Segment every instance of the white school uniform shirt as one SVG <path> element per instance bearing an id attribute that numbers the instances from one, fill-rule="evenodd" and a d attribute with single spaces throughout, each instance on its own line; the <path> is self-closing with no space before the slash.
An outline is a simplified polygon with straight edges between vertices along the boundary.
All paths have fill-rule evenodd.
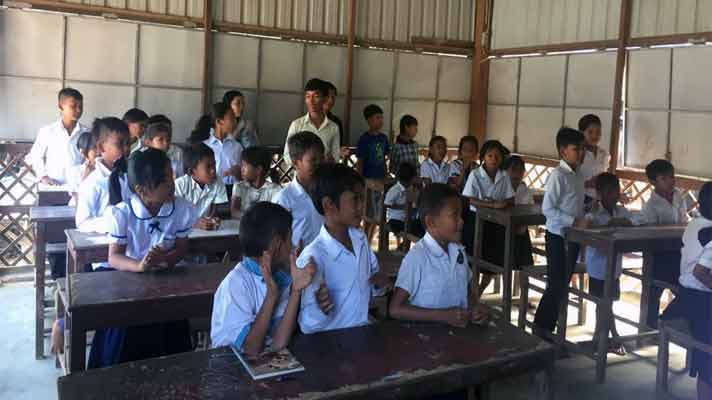
<path id="1" fill-rule="evenodd" d="M 211 341 L 213 347 L 232 345 L 241 351 L 247 337 L 267 295 L 267 287 L 258 264 L 254 259 L 245 256 L 242 261 L 235 266 L 222 281 L 214 296 L 211 324 Z M 276 270 L 272 275 L 280 290 L 280 296 L 273 312 L 264 347 L 270 347 L 274 329 L 278 326 L 284 315 L 289 300 L 291 277 L 282 270 Z"/>
<path id="2" fill-rule="evenodd" d="M 81 164 L 77 166 L 72 166 L 66 169 L 66 185 L 71 196 L 68 206 L 76 206 L 76 193 L 78 193 L 82 178 L 87 167 L 87 163 L 86 161 Z"/>
<path id="3" fill-rule="evenodd" d="M 212 205 L 226 203 L 228 200 L 225 186 L 222 181 L 218 179 L 211 184 L 207 184 L 202 187 L 195 181 L 191 175 L 184 175 L 175 180 L 175 196 L 183 198 L 191 203 L 195 208 L 195 214 L 196 218 L 207 217 Z"/>
<path id="4" fill-rule="evenodd" d="M 579 172 L 573 171 L 569 165 L 563 160 L 561 160 L 558 167 L 555 168 L 548 177 L 545 187 L 545 194 L 542 205 L 542 212 L 546 218 L 546 228 L 548 232 L 563 237 L 563 229 L 572 226 L 575 219 L 583 217 L 584 195 L 584 181 L 583 177 Z"/>
<path id="5" fill-rule="evenodd" d="M 653 191 L 650 196 L 647 202 L 643 205 L 642 210 L 644 216 L 647 224 L 678 224 L 687 223 L 690 219 L 688 215 L 688 207 L 687 202 L 682 196 L 679 190 L 675 189 L 673 193 L 673 199 L 672 204 L 667 200 Z"/>
<path id="6" fill-rule="evenodd" d="M 453 307 L 468 308 L 468 286 L 472 278 L 472 273 L 469 267 L 464 247 L 455 243 L 449 243 L 447 252 L 427 232 L 424 237 L 415 244 L 406 255 L 399 270 L 395 286 L 400 288 L 409 293 L 409 303 L 414 306 L 432 309 L 440 309 Z"/>
<path id="7" fill-rule="evenodd" d="M 100 157 L 95 160 L 95 168 L 80 185 L 78 191 L 76 207 L 75 222 L 77 229 L 83 232 L 93 232 L 106 233 L 109 228 L 106 209 L 110 208 L 110 200 L 109 189 L 110 185 L 109 178 L 111 171 L 103 163 Z M 123 200 L 130 198 L 131 194 L 125 174 L 118 179 L 119 180 Z"/>
<path id="8" fill-rule="evenodd" d="M 431 158 L 427 158 L 420 166 L 420 178 L 430 178 L 433 183 L 447 183 L 451 170 L 450 163 L 443 159 L 439 166 Z"/>
<path id="9" fill-rule="evenodd" d="M 218 176 L 222 178 L 225 185 L 230 185 L 234 183 L 234 177 L 232 176 L 223 177 L 224 173 L 234 166 L 240 164 L 241 160 L 241 156 L 243 149 L 240 143 L 230 135 L 228 135 L 221 141 L 214 136 L 214 130 L 211 129 L 209 138 L 202 142 L 207 145 L 213 150 L 216 161 L 216 171 Z"/>
<path id="10" fill-rule="evenodd" d="M 298 268 L 304 268 L 311 258 L 315 262 L 317 271 L 310 285 L 303 290 L 299 318 L 299 324 L 303 332 L 307 334 L 322 331 L 360 326 L 368 324 L 368 313 L 370 297 L 383 294 L 383 290 L 377 290 L 367 281 L 379 271 L 378 260 L 369 245 L 365 233 L 355 228 L 348 229 L 354 252 L 348 250 L 322 227 L 318 237 L 303 250 L 297 261 Z M 327 285 L 333 308 L 328 315 L 324 314 L 317 303 L 315 295 L 322 281 Z"/>
<path id="11" fill-rule="evenodd" d="M 171 250 L 175 245 L 176 239 L 187 238 L 191 231 L 194 219 L 193 207 L 186 200 L 179 197 L 163 204 L 155 216 L 151 215 L 137 195 L 133 194 L 128 200 L 110 208 L 108 213 L 108 231 L 109 243 L 122 245 L 126 245 L 125 256 L 141 261 L 153 246 L 160 246 L 165 250 Z"/>
<path id="12" fill-rule="evenodd" d="M 585 150 L 584 160 L 579 167 L 579 170 L 583 177 L 584 182 L 608 170 L 611 155 L 604 149 L 599 146 L 595 156 L 592 152 Z M 593 198 L 597 198 L 597 196 L 595 188 L 586 188 L 586 195 Z"/>
<path id="13" fill-rule="evenodd" d="M 298 246 L 301 240 L 303 246 L 310 244 L 319 234 L 324 222 L 323 216 L 317 212 L 309 195 L 295 177 L 295 178 L 276 195 L 274 199 L 275 203 L 280 205 L 291 212 L 293 220 L 292 225 L 292 241 L 294 246 Z"/>
<path id="14" fill-rule="evenodd" d="M 80 164 L 83 162 L 83 158 L 77 147 L 77 142 L 82 132 L 89 130 L 85 126 L 78 122 L 71 133 L 65 129 L 61 119 L 40 129 L 30 151 L 26 157 L 26 160 L 32 167 L 38 180 L 45 176 L 55 180 L 62 184 L 66 183 L 66 179 L 67 169 Z"/>
<path id="15" fill-rule="evenodd" d="M 463 191 L 463 196 L 483 200 L 503 201 L 515 197 L 509 178 L 504 170 L 498 170 L 493 182 L 482 165 L 476 169 L 471 171 L 465 184 Z M 470 209 L 476 212 L 477 210 L 474 205 L 470 205 Z"/>
<path id="16" fill-rule="evenodd" d="M 700 242 L 699 233 L 702 229 L 712 228 L 712 221 L 700 216 L 695 218 L 690 221 L 683 235 L 682 241 L 680 273 L 679 284 L 687 288 L 710 292 L 712 290 L 699 281 L 693 274 L 695 266 L 699 264 L 708 269 L 712 269 L 712 241 L 704 245 Z"/>
<path id="17" fill-rule="evenodd" d="M 242 181 L 235 185 L 233 188 L 232 198 L 241 198 L 240 208 L 244 213 L 253 203 L 264 201 L 273 203 L 277 195 L 282 189 L 281 186 L 271 182 L 265 182 L 260 188 L 256 188 L 246 181 Z"/>
<path id="18" fill-rule="evenodd" d="M 407 190 L 400 182 L 396 182 L 387 192 L 384 199 L 384 204 L 387 206 L 405 206 L 407 201 Z M 387 208 L 387 220 L 396 220 L 405 222 L 406 218 L 406 209 L 395 209 Z"/>
<path id="19" fill-rule="evenodd" d="M 308 114 L 292 121 L 289 127 L 285 144 L 283 155 L 284 160 L 287 166 L 291 165 L 291 158 L 289 157 L 288 140 L 291 136 L 298 132 L 307 131 L 316 134 L 323 142 L 325 149 L 325 154 L 331 154 L 335 162 L 340 161 L 340 137 L 338 125 L 325 116 L 324 120 L 319 127 L 315 126 L 311 121 Z"/>
<path id="20" fill-rule="evenodd" d="M 611 219 L 625 218 L 632 222 L 633 225 L 639 225 L 642 221 L 642 215 L 630 211 L 618 204 L 613 210 L 612 214 L 599 204 L 596 209 L 586 214 L 585 218 L 591 221 L 592 226 L 604 226 L 608 225 Z M 604 280 L 606 271 L 607 257 L 604 253 L 592 246 L 587 246 L 585 259 L 588 274 L 593 278 L 600 280 Z M 621 273 L 621 258 L 617 256 L 617 262 L 614 279 L 620 278 Z"/>
<path id="21" fill-rule="evenodd" d="M 514 199 L 515 205 L 533 205 L 534 201 L 533 196 L 526 185 L 522 181 L 514 192 Z"/>

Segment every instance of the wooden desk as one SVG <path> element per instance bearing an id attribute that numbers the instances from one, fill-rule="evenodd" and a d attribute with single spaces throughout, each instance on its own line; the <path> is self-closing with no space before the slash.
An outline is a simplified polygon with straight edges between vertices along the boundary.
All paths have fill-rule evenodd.
<path id="1" fill-rule="evenodd" d="M 47 185 L 42 183 L 38 183 L 37 188 L 37 206 L 66 206 L 70 200 L 71 196 L 69 192 L 69 188 L 65 185 Z"/>
<path id="2" fill-rule="evenodd" d="M 628 336 L 624 339 L 634 339 L 644 332 L 649 330 L 645 325 L 648 313 L 648 299 L 652 282 L 652 265 L 654 252 L 679 250 L 682 244 L 681 240 L 685 229 L 685 225 L 660 225 L 656 226 L 648 226 L 586 229 L 570 228 L 566 231 L 566 242 L 595 247 L 607 256 L 603 300 L 597 304 L 597 321 L 600 331 L 607 333 L 600 335 L 599 340 L 596 344 L 596 373 L 597 381 L 601 383 L 605 381 L 605 370 L 607 362 L 608 335 L 610 318 L 613 314 L 612 308 L 613 298 L 613 288 L 616 265 L 620 256 L 625 253 L 642 251 L 643 257 L 642 289 L 639 320 L 637 324 L 631 323 L 638 326 L 638 335 Z"/>
<path id="3" fill-rule="evenodd" d="M 473 326 L 461 329 L 441 325 L 410 324 L 391 321 L 363 327 L 296 336 L 289 347 L 307 371 L 284 377 L 253 381 L 228 347 L 147 360 L 72 374 L 58 378 L 59 400 L 146 398 L 229 399 L 300 398 L 320 399 L 345 398 L 381 399 L 425 397 L 482 385 L 518 374 L 546 371 L 549 380 L 555 357 L 551 346 L 503 321 L 485 327 Z M 541 394 L 551 399 L 553 390 L 545 384 Z"/>
<path id="4" fill-rule="evenodd" d="M 45 263 L 47 243 L 60 243 L 65 241 L 63 231 L 74 226 L 74 220 L 75 208 L 66 206 L 39 206 L 30 208 L 30 222 L 34 224 L 35 241 L 34 245 L 35 267 L 35 289 L 36 295 L 35 318 L 35 355 L 36 359 L 44 358 L 44 308 L 45 286 L 46 263 Z"/>
<path id="5" fill-rule="evenodd" d="M 474 279 L 479 283 L 479 272 L 482 268 L 503 275 L 502 310 L 504 316 L 509 321 L 511 317 L 512 295 L 512 272 L 515 264 L 514 247 L 516 232 L 516 228 L 522 226 L 543 225 L 546 221 L 539 205 L 519 205 L 503 209 L 497 209 L 481 207 L 477 207 L 477 218 L 475 228 L 473 267 Z M 482 259 L 483 221 L 488 221 L 505 227 L 504 258 L 502 267 Z"/>

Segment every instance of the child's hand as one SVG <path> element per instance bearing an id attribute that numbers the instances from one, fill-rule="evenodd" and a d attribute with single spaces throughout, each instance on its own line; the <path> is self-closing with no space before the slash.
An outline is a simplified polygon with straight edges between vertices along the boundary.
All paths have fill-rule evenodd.
<path id="1" fill-rule="evenodd" d="M 466 327 L 470 319 L 470 314 L 467 309 L 457 308 L 451 308 L 446 310 L 446 314 L 447 313 L 445 322 L 450 325 L 456 327 L 462 328 Z"/>
<path id="2" fill-rule="evenodd" d="M 333 303 L 331 301 L 329 292 L 324 281 L 322 281 L 318 289 L 315 293 L 316 300 L 320 308 L 324 314 L 328 315 L 334 307 Z"/>
<path id="3" fill-rule="evenodd" d="M 279 291 L 278 286 L 275 281 L 272 275 L 272 258 L 268 251 L 264 251 L 261 258 L 260 267 L 263 279 L 267 287 L 267 295 L 278 296 Z"/>
<path id="4" fill-rule="evenodd" d="M 582 229 L 586 229 L 590 227 L 592 222 L 588 219 L 584 218 L 578 218 L 574 220 L 574 222 L 573 226 L 576 228 Z"/>
<path id="5" fill-rule="evenodd" d="M 59 185 L 59 182 L 47 176 L 43 176 L 40 180 L 42 184 L 50 185 L 52 186 Z"/>
<path id="6" fill-rule="evenodd" d="M 316 265 L 313 259 L 311 258 L 305 267 L 301 269 L 297 267 L 297 263 L 296 262 L 297 258 L 296 251 L 290 255 L 290 272 L 292 279 L 292 290 L 301 290 L 307 287 L 311 282 L 316 272 Z"/>
<path id="7" fill-rule="evenodd" d="M 369 279 L 369 283 L 373 285 L 379 289 L 385 288 L 383 289 L 392 289 L 393 283 L 389 277 L 384 273 L 379 271 L 373 275 Z"/>
<path id="8" fill-rule="evenodd" d="M 478 305 L 478 306 L 473 307 L 473 308 L 470 312 L 470 322 L 477 323 L 481 323 L 485 321 L 488 317 L 489 313 L 486 307 L 483 307 Z"/>
<path id="9" fill-rule="evenodd" d="M 200 217 L 196 222 L 194 226 L 198 229 L 207 230 L 213 230 L 217 229 L 217 226 L 213 218 Z"/>

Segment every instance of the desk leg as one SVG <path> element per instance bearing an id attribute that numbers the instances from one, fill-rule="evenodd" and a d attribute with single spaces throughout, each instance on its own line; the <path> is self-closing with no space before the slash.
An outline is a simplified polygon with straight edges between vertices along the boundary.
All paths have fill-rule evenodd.
<path id="1" fill-rule="evenodd" d="M 554 372 L 554 367 L 553 364 L 546 368 L 541 372 L 535 373 L 533 377 L 534 383 L 532 386 L 533 394 L 529 397 L 539 400 L 554 400 L 555 396 L 554 379 L 553 380 Z"/>
<path id="2" fill-rule="evenodd" d="M 653 258 L 654 256 L 652 252 L 644 250 L 643 255 L 642 280 L 641 285 L 641 293 L 638 333 L 639 334 L 649 330 L 647 326 L 647 321 L 650 310 L 648 308 L 650 294 L 650 290 L 652 285 L 652 272 Z M 643 343 L 639 338 L 636 342 L 636 347 L 641 348 Z"/>
<path id="3" fill-rule="evenodd" d="M 70 343 L 68 367 L 70 373 L 85 371 L 86 353 L 86 330 L 81 323 L 76 323 L 78 322 L 74 315 L 71 315 L 64 323 L 68 322 Z"/>
<path id="4" fill-rule="evenodd" d="M 44 222 L 37 222 L 35 232 L 35 293 L 36 297 L 35 318 L 35 357 L 37 360 L 44 358 L 44 312 L 45 280 L 45 271 L 46 273 L 45 258 L 46 253 L 45 232 L 46 227 Z"/>
<path id="5" fill-rule="evenodd" d="M 505 243 L 504 250 L 505 252 L 503 260 L 503 291 L 502 295 L 503 299 L 503 313 L 507 322 L 511 321 L 512 289 L 512 276 L 513 252 L 514 230 L 509 222 L 505 227 Z"/>
<path id="6" fill-rule="evenodd" d="M 616 265 L 616 255 L 612 246 L 607 249 L 607 260 L 605 274 L 603 299 L 597 306 L 597 315 L 598 337 L 596 361 L 596 377 L 597 383 L 603 383 L 605 380 L 607 361 L 608 339 L 612 317 L 612 302 L 613 288 Z"/>
<path id="7" fill-rule="evenodd" d="M 473 279 L 475 287 L 479 287 L 480 277 L 480 273 L 479 262 L 482 258 L 482 249 L 483 227 L 483 221 L 478 215 L 476 218 L 473 251 L 473 261 L 472 265 L 473 275 Z M 481 297 L 484 293 L 477 293 Z"/>

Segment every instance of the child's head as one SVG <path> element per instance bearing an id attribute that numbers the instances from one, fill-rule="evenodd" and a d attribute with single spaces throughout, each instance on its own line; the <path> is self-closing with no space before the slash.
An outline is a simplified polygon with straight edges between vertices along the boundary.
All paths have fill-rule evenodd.
<path id="1" fill-rule="evenodd" d="M 232 109 L 233 113 L 236 118 L 241 118 L 245 108 L 245 100 L 243 95 L 241 91 L 235 90 L 230 90 L 225 93 L 223 97 L 223 103 L 227 105 Z"/>
<path id="2" fill-rule="evenodd" d="M 401 163 L 397 175 L 398 182 L 400 182 L 403 186 L 407 188 L 411 186 L 415 179 L 418 175 L 418 171 L 416 167 L 411 163 Z"/>
<path id="3" fill-rule="evenodd" d="M 58 106 L 61 112 L 62 118 L 65 121 L 71 121 L 76 122 L 81 118 L 83 111 L 83 96 L 78 90 L 68 87 L 59 91 L 58 96 Z"/>
<path id="4" fill-rule="evenodd" d="M 512 187 L 516 190 L 522 182 L 524 177 L 525 171 L 525 165 L 524 161 L 520 156 L 516 155 L 510 155 L 505 161 L 502 166 L 506 170 L 511 182 Z"/>
<path id="5" fill-rule="evenodd" d="M 580 164 L 583 153 L 582 147 L 584 140 L 584 136 L 580 131 L 567 127 L 563 127 L 557 132 L 556 139 L 556 144 L 558 153 L 561 159 L 565 161 L 569 166 L 576 167 Z"/>
<path id="6" fill-rule="evenodd" d="M 654 187 L 656 191 L 663 193 L 672 193 L 675 187 L 675 173 L 674 166 L 669 161 L 662 159 L 656 159 L 648 164 L 645 169 L 646 175 L 649 181 Z"/>
<path id="7" fill-rule="evenodd" d="M 458 158 L 463 159 L 473 160 L 477 157 L 478 147 L 479 145 L 476 137 L 468 135 L 467 136 L 463 136 L 460 140 L 458 148 Z"/>
<path id="8" fill-rule="evenodd" d="M 596 115 L 592 114 L 589 114 L 582 116 L 578 123 L 579 131 L 583 133 L 586 146 L 597 146 L 601 138 L 601 122 L 600 118 Z"/>
<path id="9" fill-rule="evenodd" d="M 447 142 L 445 137 L 441 136 L 433 136 L 429 143 L 429 156 L 433 162 L 439 163 L 444 160 L 447 154 Z"/>
<path id="10" fill-rule="evenodd" d="M 77 147 L 81 155 L 89 162 L 93 162 L 97 155 L 97 148 L 98 132 L 94 132 L 94 130 L 82 132 L 80 136 L 77 141 Z"/>
<path id="11" fill-rule="evenodd" d="M 707 182 L 702 185 L 699 191 L 698 196 L 698 209 L 700 214 L 705 218 L 712 221 L 712 182 Z"/>
<path id="12" fill-rule="evenodd" d="M 364 109 L 363 113 L 369 127 L 369 131 L 376 132 L 380 131 L 383 126 L 383 111 L 378 105 L 372 104 L 368 104 Z"/>
<path id="13" fill-rule="evenodd" d="M 337 94 L 337 90 L 333 83 L 328 81 L 324 81 L 325 85 L 326 85 L 328 94 L 324 102 L 323 107 L 325 113 L 329 113 L 333 108 L 335 104 Z"/>
<path id="14" fill-rule="evenodd" d="M 318 166 L 315 170 L 310 192 L 312 200 L 317 211 L 326 218 L 326 222 L 338 224 L 345 226 L 359 227 L 363 216 L 365 193 L 365 179 L 353 169 L 343 164 L 324 163 Z"/>
<path id="15" fill-rule="evenodd" d="M 130 190 L 138 196 L 144 204 L 151 203 L 163 203 L 174 200 L 175 194 L 175 190 L 173 178 L 173 173 L 169 159 L 165 152 L 157 149 L 149 148 L 142 151 L 133 152 L 129 158 L 127 171 L 128 179 L 128 183 Z"/>
<path id="16" fill-rule="evenodd" d="M 170 146 L 172 138 L 172 130 L 170 125 L 163 122 L 155 122 L 147 125 L 143 137 L 143 141 L 145 146 L 167 152 Z"/>
<path id="17" fill-rule="evenodd" d="M 162 114 L 154 114 L 149 117 L 146 121 L 146 126 L 147 126 L 154 123 L 164 123 L 172 127 L 172 122 L 166 115 Z"/>
<path id="18" fill-rule="evenodd" d="M 267 148 L 259 146 L 246 148 L 242 153 L 241 171 L 242 179 L 250 183 L 253 183 L 260 179 L 264 179 L 269 172 L 272 159 L 272 155 Z"/>
<path id="19" fill-rule="evenodd" d="M 289 260 L 292 247 L 291 235 L 292 217 L 291 213 L 278 204 L 267 202 L 256 202 L 242 214 L 240 222 L 240 243 L 244 256 L 253 258 L 262 256 L 266 250 L 271 256 L 274 264 L 286 264 Z"/>
<path id="20" fill-rule="evenodd" d="M 129 148 L 128 144 L 129 140 L 129 134 L 127 124 L 119 119 L 114 117 L 108 117 L 104 118 L 98 118 L 93 122 L 92 131 L 96 137 L 97 143 L 96 147 L 103 160 L 107 165 L 112 167 L 116 161 L 128 154 Z"/>
<path id="21" fill-rule="evenodd" d="M 416 118 L 411 115 L 405 115 L 400 119 L 399 128 L 400 135 L 406 136 L 413 140 L 417 135 L 418 122 Z"/>
<path id="22" fill-rule="evenodd" d="M 213 105 L 212 110 L 212 115 L 215 125 L 216 136 L 220 133 L 220 139 L 235 130 L 237 123 L 235 115 L 230 105 L 222 102 L 218 102 Z"/>
<path id="23" fill-rule="evenodd" d="M 448 243 L 460 241 L 461 234 L 463 226 L 463 221 L 461 217 L 461 211 L 462 203 L 458 194 L 457 190 L 446 184 L 434 183 L 429 185 L 421 192 L 418 203 L 418 213 L 420 218 L 428 233 L 435 239 L 439 241 L 444 241 Z"/>
<path id="24" fill-rule="evenodd" d="M 596 191 L 603 207 L 609 210 L 614 209 L 620 198 L 620 183 L 618 177 L 611 173 L 605 172 L 598 175 L 595 180 L 595 185 Z"/>
<path id="25" fill-rule="evenodd" d="M 503 160 L 509 155 L 510 151 L 498 140 L 487 140 L 482 146 L 479 153 L 480 161 L 481 163 L 487 171 L 495 171 L 501 168 Z"/>
<path id="26" fill-rule="evenodd" d="M 123 115 L 122 119 L 128 126 L 131 142 L 135 142 L 140 139 L 143 135 L 144 129 L 146 124 L 149 117 L 143 110 L 136 108 L 131 108 Z"/>
<path id="27" fill-rule="evenodd" d="M 309 113 L 324 113 L 324 103 L 328 95 L 328 87 L 322 79 L 312 78 L 306 83 L 304 91 L 305 91 L 305 102 Z"/>
<path id="28" fill-rule="evenodd" d="M 302 131 L 290 136 L 287 143 L 290 157 L 296 171 L 297 177 L 302 180 L 309 180 L 313 175 L 316 168 L 322 161 L 324 157 L 325 147 L 321 139 L 314 133 L 306 131 Z"/>
<path id="29" fill-rule="evenodd" d="M 208 146 L 203 143 L 196 143 L 184 149 L 183 154 L 183 162 L 185 173 L 191 176 L 198 184 L 203 185 L 211 184 L 215 182 L 217 178 L 216 169 L 216 163 L 213 150 Z"/>

